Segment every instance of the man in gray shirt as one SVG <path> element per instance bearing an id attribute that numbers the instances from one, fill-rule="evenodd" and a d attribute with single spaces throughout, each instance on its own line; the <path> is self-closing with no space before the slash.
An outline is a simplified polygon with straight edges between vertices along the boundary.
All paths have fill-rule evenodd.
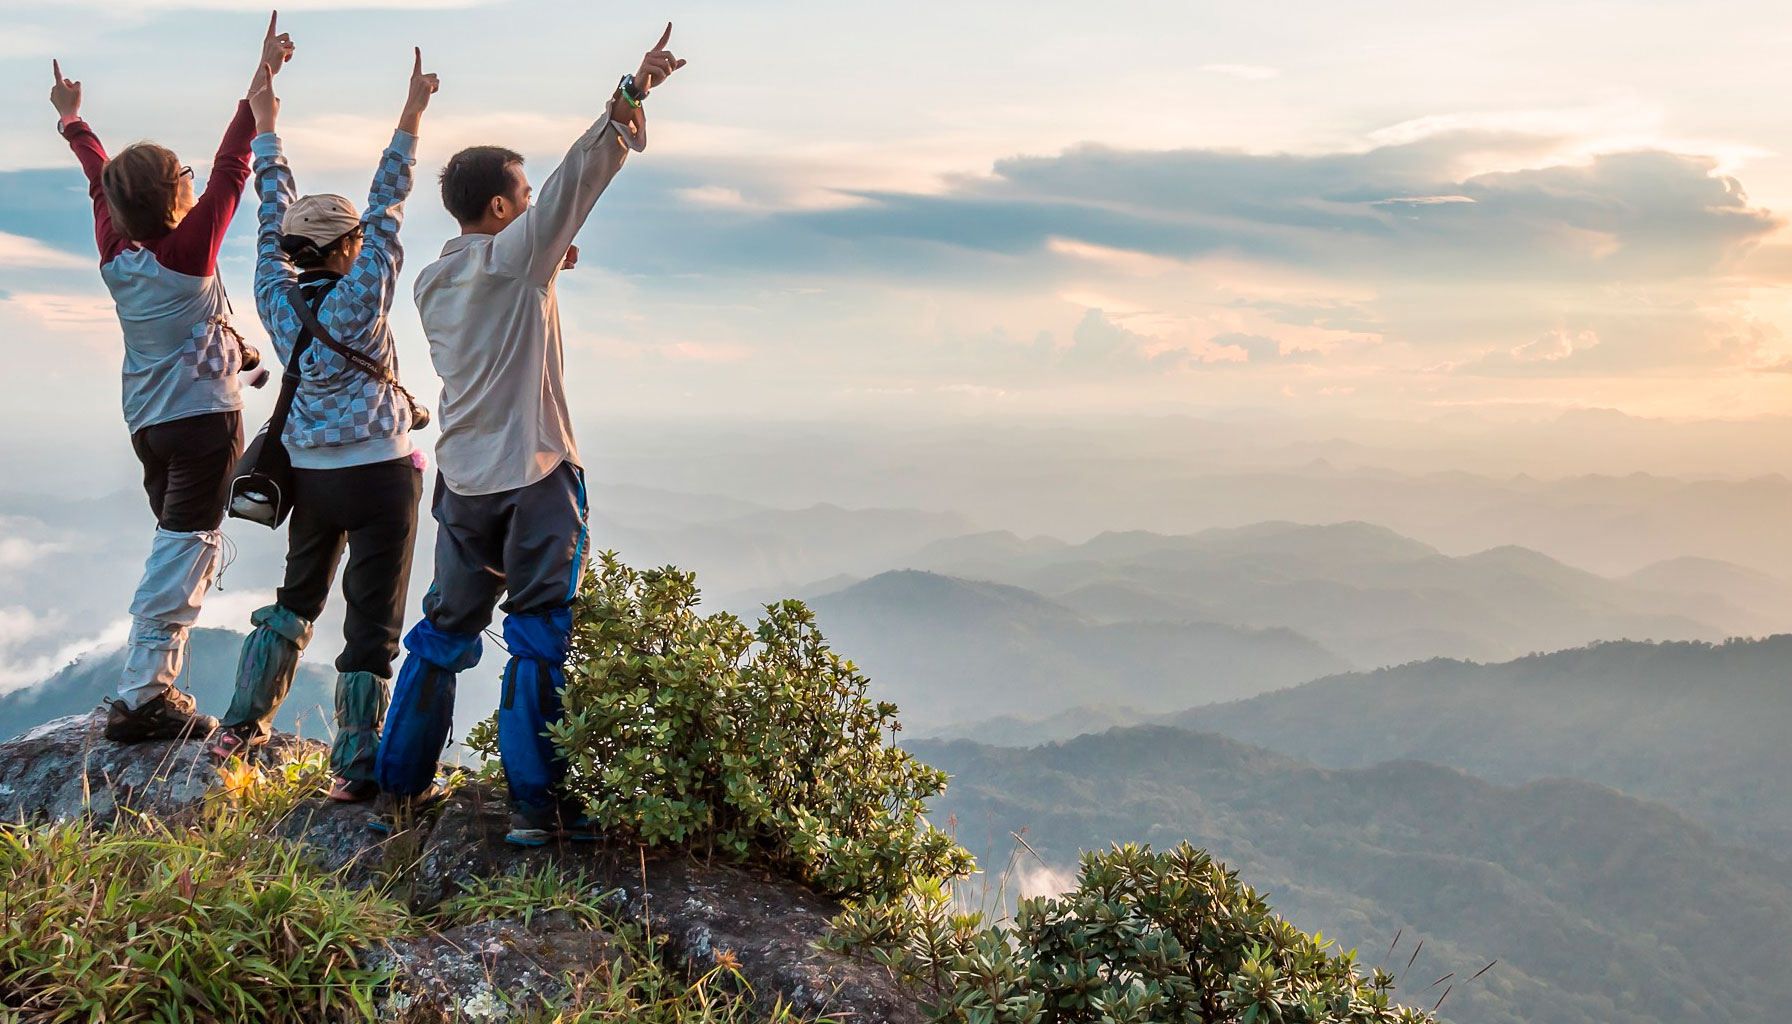
<path id="1" fill-rule="evenodd" d="M 456 673 L 477 663 L 496 600 L 505 592 L 503 637 L 509 653 L 498 720 L 499 746 L 513 805 L 510 842 L 535 846 L 565 835 L 582 815 L 560 806 L 558 790 L 565 769 L 544 729 L 559 718 L 573 604 L 587 555 L 585 490 L 566 399 L 555 277 L 577 258 L 571 242 L 628 153 L 645 147 L 644 96 L 684 63 L 667 51 L 671 25 L 634 74 L 623 78 L 604 115 L 577 140 L 536 197 L 532 195 L 518 154 L 498 147 L 473 147 L 453 156 L 440 176 L 444 203 L 463 230 L 418 277 L 414 295 L 443 387 L 433 512 L 438 524 L 434 581 L 424 601 L 424 619 L 404 638 L 408 654 L 397 680 L 376 763 L 384 810 L 375 826 L 388 828 L 438 795 L 432 780 L 451 725 Z"/>

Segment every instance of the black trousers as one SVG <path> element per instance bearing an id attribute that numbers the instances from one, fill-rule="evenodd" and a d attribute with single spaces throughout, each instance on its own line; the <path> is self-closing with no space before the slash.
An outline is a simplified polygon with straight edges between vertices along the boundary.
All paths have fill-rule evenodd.
<path id="1" fill-rule="evenodd" d="M 448 633 L 476 635 L 492 622 L 493 608 L 502 592 L 507 595 L 501 607 L 507 616 L 541 614 L 573 603 L 587 556 L 587 502 L 582 469 L 564 461 L 550 475 L 524 488 L 471 497 L 452 492 L 438 472 L 431 507 L 438 524 L 433 584 L 423 600 L 423 613 L 434 627 Z"/>
<path id="2" fill-rule="evenodd" d="M 323 609 L 345 545 L 349 554 L 341 585 L 346 603 L 345 646 L 335 665 L 339 672 L 370 672 L 389 679 L 401 636 L 422 485 L 421 474 L 408 456 L 380 463 L 330 470 L 295 469 L 295 505 L 288 524 L 289 540 L 285 580 L 277 595 L 278 603 L 306 620 L 315 620 Z"/>
<path id="3" fill-rule="evenodd" d="M 226 411 L 199 415 L 144 427 L 132 434 L 132 446 L 144 469 L 144 487 L 160 528 L 175 532 L 215 531 L 222 521 L 233 468 L 243 450 L 243 441 L 240 411 Z"/>

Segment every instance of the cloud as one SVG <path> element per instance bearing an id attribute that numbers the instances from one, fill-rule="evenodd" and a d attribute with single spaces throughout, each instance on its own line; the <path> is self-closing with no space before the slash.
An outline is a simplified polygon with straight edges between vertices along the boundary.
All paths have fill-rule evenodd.
<path id="1" fill-rule="evenodd" d="M 0 231 L 0 268 L 72 269 L 92 267 L 92 262 L 51 247 L 31 238 Z"/>
<path id="2" fill-rule="evenodd" d="M 1202 66 L 1202 70 L 1210 72 L 1253 81 L 1267 80 L 1278 77 L 1281 73 L 1278 68 L 1258 65 L 1240 64 L 1207 64 Z"/>
<path id="3" fill-rule="evenodd" d="M 42 327 L 59 331 L 86 332 L 109 328 L 117 325 L 115 306 L 110 298 L 102 294 L 66 293 L 12 293 L 0 302 L 0 307 L 10 307 L 38 322 Z"/>
<path id="4" fill-rule="evenodd" d="M 60 630 L 67 624 L 65 618 L 56 611 L 41 614 L 22 606 L 0 606 L 0 694 L 22 689 L 43 680 L 80 657 L 93 651 L 122 644 L 128 635 L 129 619 L 121 619 L 109 625 L 97 635 L 69 642 L 45 654 L 28 654 L 44 635 Z"/>
<path id="5" fill-rule="evenodd" d="M 1577 351 L 1584 351 L 1600 344 L 1599 336 L 1594 331 L 1586 330 L 1573 333 L 1557 329 L 1535 340 L 1513 348 L 1510 354 L 1513 359 L 1520 362 L 1556 361 L 1570 357 Z"/>
<path id="6" fill-rule="evenodd" d="M 1057 897 L 1076 888 L 1077 879 L 1074 873 L 1045 865 L 1041 863 L 1023 862 L 1016 865 L 1014 872 L 1013 887 L 1019 898 Z"/>
<path id="7" fill-rule="evenodd" d="M 1218 256 L 1319 272 L 1340 283 L 1457 286 L 1586 284 L 1664 280 L 1721 273 L 1781 226 L 1778 217 L 1750 203 L 1738 179 L 1718 173 L 1714 158 L 1653 151 L 1608 153 L 1579 164 L 1452 176 L 1466 156 L 1491 150 L 1526 156 L 1548 140 L 1459 132 L 1343 154 L 1255 154 L 1194 149 L 1154 152 L 1083 146 L 1055 155 L 999 160 L 987 175 L 947 179 L 933 192 L 850 190 L 854 205 L 834 209 L 768 210 L 744 218 L 732 203 L 691 201 L 755 194 L 761 186 L 717 166 L 704 166 L 701 181 L 682 181 L 683 167 L 658 175 L 612 214 L 622 231 L 650 231 L 666 243 L 645 256 L 644 272 L 705 269 L 751 273 L 892 274 L 911 278 L 1001 280 L 1045 265 L 1047 258 L 1130 260 L 1143 272 Z"/>
<path id="8" fill-rule="evenodd" d="M 1272 338 L 1256 335 L 1234 333 L 1214 336 L 1209 344 L 1220 349 L 1230 349 L 1243 353 L 1243 359 L 1215 359 L 1207 361 L 1207 365 L 1261 364 L 1270 363 L 1310 363 L 1319 359 L 1322 354 L 1312 349 L 1292 348 L 1285 351 L 1281 343 Z"/>
<path id="9" fill-rule="evenodd" d="M 28 566 L 46 557 L 67 551 L 70 547 L 67 543 L 56 541 L 40 541 L 17 535 L 13 532 L 18 525 L 35 522 L 14 517 L 0 516 L 0 530 L 5 530 L 8 536 L 0 536 L 0 571 L 13 570 Z"/>
<path id="10" fill-rule="evenodd" d="M 1073 374 L 1106 376 L 1147 373 L 1154 374 L 1183 368 L 1191 358 L 1185 349 L 1164 345 L 1117 323 L 1102 310 L 1092 308 L 1087 311 L 1072 333 L 1072 344 L 1054 356 L 1056 367 Z"/>

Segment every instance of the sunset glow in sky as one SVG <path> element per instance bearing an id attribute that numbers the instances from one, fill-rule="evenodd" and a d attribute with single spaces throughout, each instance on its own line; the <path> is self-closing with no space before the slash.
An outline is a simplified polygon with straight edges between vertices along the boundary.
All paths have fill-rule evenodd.
<path id="1" fill-rule="evenodd" d="M 280 78 L 283 134 L 301 189 L 360 196 L 399 107 L 413 43 L 444 84 L 425 119 L 418 184 L 405 227 L 409 280 L 453 231 L 433 188 L 433 171 L 459 145 L 492 141 L 525 151 L 537 184 L 668 18 L 689 67 L 653 98 L 650 150 L 632 159 L 581 237 L 585 258 L 560 284 L 579 412 L 833 416 L 1264 409 L 1422 418 L 1459 407 L 1542 411 L 1593 406 L 1671 417 L 1777 414 L 1792 406 L 1792 158 L 1785 54 L 1792 45 L 1792 8 L 1770 3 L 1233 4 L 1139 3 L 456 3 L 331 1 L 282 7 L 300 52 Z M 229 0 L 25 4 L 4 0 L 0 61 L 0 336 L 9 367 L 38 386 L 8 390 L 6 425 L 84 402 L 96 431 L 115 432 L 117 336 L 93 259 L 82 183 L 46 100 L 53 56 L 86 87 L 85 115 L 110 146 L 154 137 L 202 168 L 249 76 L 266 9 Z M 225 251 L 231 293 L 248 299 L 253 206 L 245 202 Z M 413 309 L 394 309 L 409 377 L 428 368 Z"/>

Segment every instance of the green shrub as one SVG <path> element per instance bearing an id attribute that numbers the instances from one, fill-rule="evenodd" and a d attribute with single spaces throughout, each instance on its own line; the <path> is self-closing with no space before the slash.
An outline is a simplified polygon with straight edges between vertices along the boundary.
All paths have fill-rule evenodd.
<path id="1" fill-rule="evenodd" d="M 566 787 L 605 828 L 649 846 L 676 844 L 762 862 L 826 894 L 889 897 L 909 889 L 918 877 L 960 877 L 970 869 L 969 854 L 922 819 L 926 800 L 944 790 L 946 778 L 885 740 L 898 729 L 895 705 L 869 700 L 865 676 L 829 649 L 809 610 L 797 600 L 771 604 L 754 631 L 730 614 L 700 615 L 694 575 L 669 568 L 636 572 L 605 552 L 589 576 L 577 605 L 565 696 L 566 716 L 550 733 L 570 763 Z M 470 735 L 468 745 L 492 757 L 496 732 L 489 722 Z"/>
<path id="2" fill-rule="evenodd" d="M 868 953 L 931 992 L 936 1021 L 976 1024 L 1200 1022 L 1206 1024 L 1420 1024 L 1431 1020 L 1427 1013 L 1391 1004 L 1392 978 L 1378 970 L 1363 978 L 1350 954 L 1333 954 L 1329 942 L 1301 931 L 1278 917 L 1237 875 L 1198 849 L 1185 843 L 1164 854 L 1131 845 L 1084 855 L 1075 889 L 1059 897 L 1022 900 L 1014 920 L 981 928 L 976 915 L 955 914 L 944 887 L 921 887 L 900 899 L 863 901 L 837 918 L 830 946 Z"/>

